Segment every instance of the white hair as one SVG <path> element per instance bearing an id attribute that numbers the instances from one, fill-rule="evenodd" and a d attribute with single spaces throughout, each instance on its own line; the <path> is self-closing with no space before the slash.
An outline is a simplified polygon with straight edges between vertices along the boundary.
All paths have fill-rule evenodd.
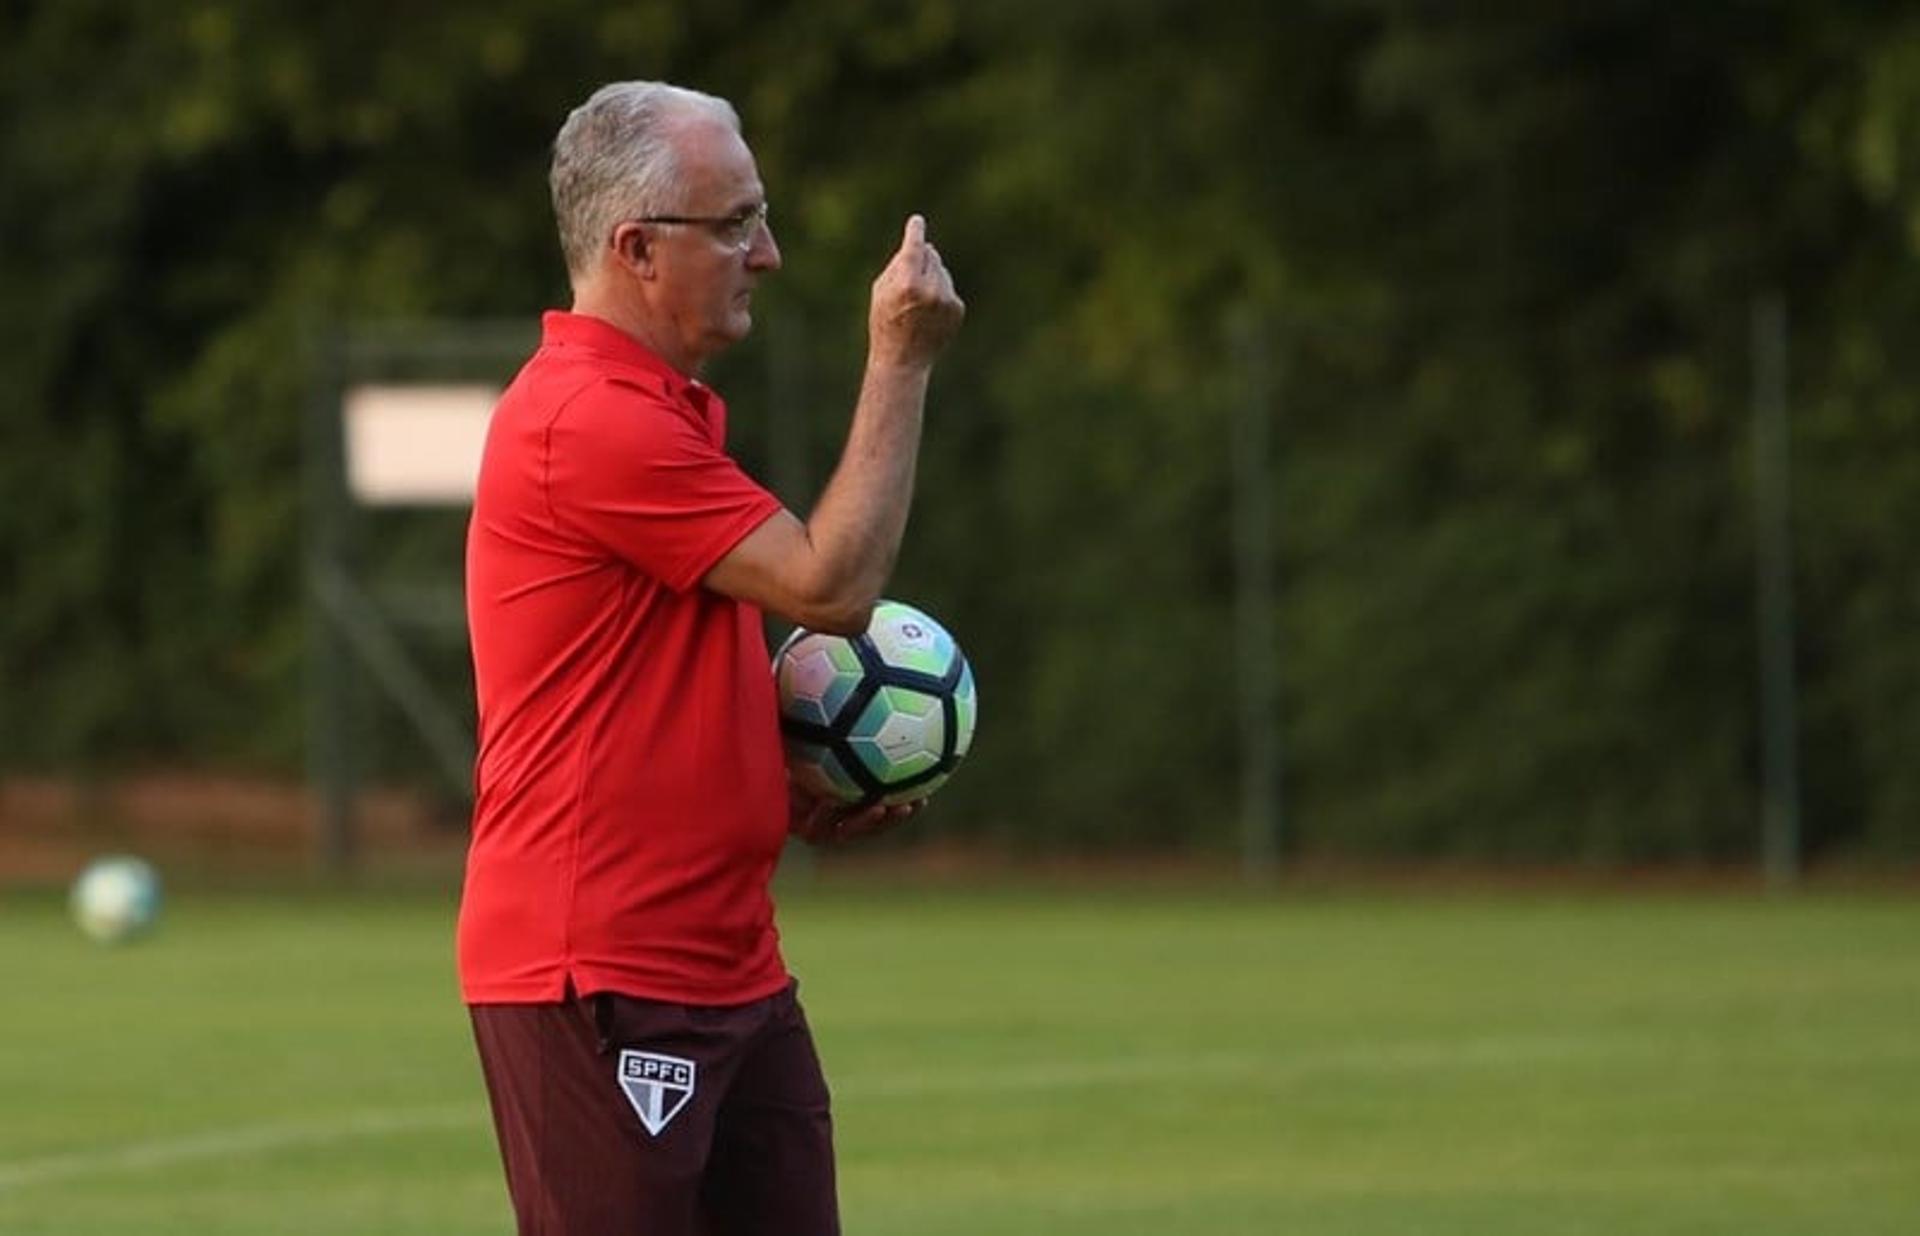
<path id="1" fill-rule="evenodd" d="M 738 112 L 725 99 L 660 82 L 630 81 L 605 85 L 570 113 L 555 139 L 549 180 L 560 240 L 570 275 L 577 280 L 591 271 L 616 224 L 625 219 L 672 212 L 679 207 L 680 173 L 671 136 L 690 116 L 715 119 L 740 132 Z"/>

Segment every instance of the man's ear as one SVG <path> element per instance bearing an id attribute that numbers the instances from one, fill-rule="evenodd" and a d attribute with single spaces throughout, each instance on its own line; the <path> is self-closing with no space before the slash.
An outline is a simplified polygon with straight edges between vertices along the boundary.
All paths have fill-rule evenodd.
<path id="1" fill-rule="evenodd" d="M 642 278 L 652 278 L 654 273 L 652 234 L 646 226 L 638 221 L 628 220 L 616 225 L 609 241 L 616 262 L 630 273 Z"/>

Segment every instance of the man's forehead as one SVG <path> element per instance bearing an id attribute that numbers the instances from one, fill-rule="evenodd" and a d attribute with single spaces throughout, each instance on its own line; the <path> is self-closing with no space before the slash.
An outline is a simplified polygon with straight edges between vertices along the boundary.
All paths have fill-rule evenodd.
<path id="1" fill-rule="evenodd" d="M 711 205 L 749 204 L 759 199 L 763 192 L 754 159 L 743 137 L 732 127 L 712 118 L 698 117 L 684 125 L 675 135 L 676 152 L 683 180 L 690 193 L 727 199 Z"/>

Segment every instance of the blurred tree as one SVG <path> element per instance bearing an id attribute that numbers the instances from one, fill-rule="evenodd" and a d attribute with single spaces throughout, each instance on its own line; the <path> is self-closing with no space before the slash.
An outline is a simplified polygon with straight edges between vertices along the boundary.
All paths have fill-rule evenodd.
<path id="1" fill-rule="evenodd" d="M 972 311 L 937 385 L 919 503 L 896 589 L 948 619 L 979 665 L 985 719 L 972 768 L 942 793 L 945 826 L 1038 843 L 1229 843 L 1234 829 L 1227 423 L 1240 389 L 1224 326 L 1249 306 L 1265 313 L 1284 372 L 1278 485 L 1288 773 L 1297 843 L 1316 849 L 1582 858 L 1725 857 L 1751 852 L 1755 755 L 1745 325 L 1751 297 L 1777 287 L 1792 301 L 1809 828 L 1817 846 L 1875 854 L 1920 849 L 1915 558 L 1901 533 L 1920 516 L 1920 360 L 1903 342 L 1920 296 L 1920 21 L 1895 7 L 1652 4 L 1462 11 L 1393 0 L 1338 0 L 1281 8 L 1205 3 L 674 3 L 487 0 L 457 7 L 273 6 L 237 0 L 145 7 L 71 0 L 0 6 L 0 392 L 0 767 L 74 767 L 169 759 L 294 769 L 302 731 L 298 463 L 311 331 L 330 323 L 430 316 L 526 316 L 565 297 L 545 200 L 546 145 L 564 112 L 604 79 L 665 76 L 733 97 L 761 159 L 788 265 L 762 296 L 762 323 L 802 350 L 816 477 L 837 445 L 862 354 L 865 291 L 909 210 L 927 211 Z M 753 344 L 718 373 L 748 458 L 765 460 L 764 358 Z"/>

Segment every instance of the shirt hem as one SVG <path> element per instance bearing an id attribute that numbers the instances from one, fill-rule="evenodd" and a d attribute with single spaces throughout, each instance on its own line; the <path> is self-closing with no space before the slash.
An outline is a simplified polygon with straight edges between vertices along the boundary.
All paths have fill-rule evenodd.
<path id="1" fill-rule="evenodd" d="M 635 998 L 696 1007 L 726 1007 L 754 1002 L 783 991 L 794 982 L 791 972 L 782 967 L 762 981 L 732 989 L 694 988 L 644 980 L 626 979 L 600 971 L 559 971 L 550 979 L 502 984 L 462 984 L 462 1000 L 467 1006 L 553 1004 L 565 1000 L 569 990 L 580 996 L 610 993 Z"/>

